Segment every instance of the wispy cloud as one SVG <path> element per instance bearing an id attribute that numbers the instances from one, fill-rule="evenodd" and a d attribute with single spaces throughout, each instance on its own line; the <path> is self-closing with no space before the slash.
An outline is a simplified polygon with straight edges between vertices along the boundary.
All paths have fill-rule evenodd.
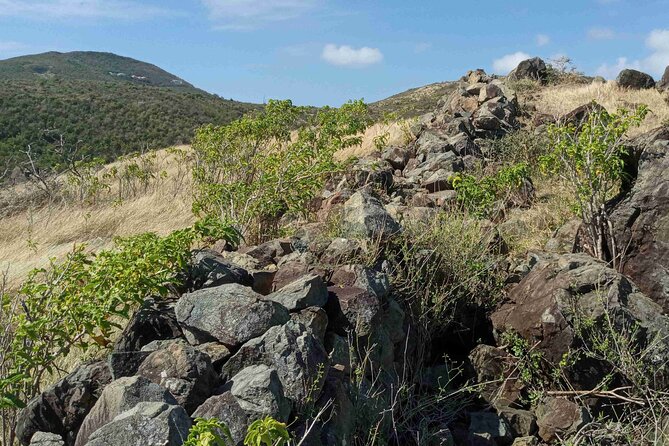
<path id="1" fill-rule="evenodd" d="M 383 60 L 383 54 L 378 48 L 362 47 L 357 49 L 346 45 L 340 45 L 329 44 L 324 47 L 321 57 L 328 63 L 339 66 L 358 67 L 368 66 L 379 63 Z"/>
<path id="2" fill-rule="evenodd" d="M 38 20 L 45 20 L 78 18 L 91 19 L 98 18 L 127 20 L 148 19 L 158 16 L 175 15 L 179 12 L 152 5 L 148 5 L 144 2 L 121 0 L 0 0 L 0 17 L 20 17 Z"/>
<path id="3" fill-rule="evenodd" d="M 254 29 L 271 22 L 277 22 L 292 19 L 301 16 L 314 8 L 320 0 L 201 0 L 202 4 L 207 8 L 210 18 L 218 29 L 239 30 Z"/>
<path id="4" fill-rule="evenodd" d="M 500 74 L 506 75 L 512 70 L 516 68 L 521 61 L 529 59 L 531 56 L 524 52 L 521 51 L 514 53 L 503 56 L 493 61 L 493 69 L 495 73 Z"/>
<path id="5" fill-rule="evenodd" d="M 626 57 L 619 57 L 614 64 L 602 64 L 597 70 L 597 74 L 610 79 L 616 77 L 622 69 L 628 68 L 646 71 L 653 75 L 657 76 L 661 75 L 667 66 L 669 66 L 669 29 L 658 29 L 650 32 L 645 41 L 646 47 L 650 50 L 650 54 L 646 58 L 631 60 Z"/>
<path id="6" fill-rule="evenodd" d="M 544 46 L 549 44 L 551 40 L 549 36 L 545 34 L 538 34 L 536 37 L 536 42 L 537 46 Z"/>
<path id="7" fill-rule="evenodd" d="M 615 38 L 615 33 L 612 29 L 604 27 L 593 27 L 588 30 L 587 34 L 589 39 L 598 40 L 609 40 Z"/>

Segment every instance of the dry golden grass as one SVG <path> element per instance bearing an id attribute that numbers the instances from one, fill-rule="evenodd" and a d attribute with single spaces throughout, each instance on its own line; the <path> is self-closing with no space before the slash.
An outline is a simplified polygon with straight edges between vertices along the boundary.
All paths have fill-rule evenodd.
<path id="1" fill-rule="evenodd" d="M 377 151 L 375 141 L 378 141 L 380 137 L 385 137 L 385 146 L 391 146 L 404 145 L 408 143 L 410 121 L 400 121 L 389 123 L 378 123 L 371 126 L 367 129 L 363 136 L 362 144 L 338 152 L 335 157 L 339 160 L 345 160 L 350 158 L 367 156 Z"/>
<path id="2" fill-rule="evenodd" d="M 618 108 L 633 108 L 641 104 L 646 105 L 650 108 L 651 112 L 641 126 L 630 131 L 630 136 L 634 136 L 648 131 L 658 127 L 669 120 L 669 104 L 666 99 L 667 92 L 663 94 L 654 89 L 642 90 L 629 90 L 619 88 L 613 80 L 602 84 L 596 82 L 586 85 L 562 85 L 552 86 L 539 90 L 535 96 L 535 104 L 539 112 L 559 117 L 582 105 L 586 104 L 594 100 L 611 112 L 615 112 Z"/>

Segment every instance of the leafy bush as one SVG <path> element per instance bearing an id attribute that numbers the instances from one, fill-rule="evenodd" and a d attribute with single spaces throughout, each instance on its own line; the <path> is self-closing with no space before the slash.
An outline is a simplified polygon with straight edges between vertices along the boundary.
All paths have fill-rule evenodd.
<path id="1" fill-rule="evenodd" d="M 222 421 L 215 419 L 211 419 L 197 418 L 190 430 L 187 439 L 182 446 L 232 446 L 235 444 L 228 427 Z"/>
<path id="2" fill-rule="evenodd" d="M 191 228 L 176 231 L 164 238 L 151 233 L 124 238 L 117 238 L 113 249 L 102 251 L 97 254 L 86 252 L 83 245 L 77 246 L 60 263 L 52 258 L 49 267 L 33 270 L 16 295 L 6 292 L 0 294 L 0 321 L 5 324 L 0 339 L 0 398 L 5 408 L 15 408 L 39 392 L 45 378 L 57 371 L 58 361 L 75 349 L 86 350 L 92 346 L 108 346 L 114 328 L 122 328 L 115 320 L 129 317 L 130 311 L 136 307 L 148 296 L 165 296 L 182 283 L 192 244 L 204 237 L 225 237 L 232 245 L 239 241 L 238 235 L 227 225 L 207 219 Z M 3 431 L 9 431 L 12 426 L 11 412 L 7 412 L 8 418 L 3 418 Z"/>
<path id="3" fill-rule="evenodd" d="M 278 421 L 269 416 L 262 419 L 256 420 L 248 427 L 247 434 L 244 441 L 244 446 L 282 446 L 289 442 L 291 438 L 289 433 L 285 424 Z"/>
<path id="4" fill-rule="evenodd" d="M 544 172 L 557 175 L 569 184 L 575 197 L 593 255 L 602 260 L 617 262 L 619 254 L 609 229 L 610 224 L 605 204 L 618 191 L 624 172 L 624 158 L 627 152 L 624 139 L 630 127 L 640 125 L 648 112 L 647 106 L 640 106 L 634 111 L 622 109 L 615 114 L 611 114 L 604 110 L 599 111 L 593 110 L 581 125 L 567 124 L 550 125 L 548 130 L 551 141 L 551 151 L 540 159 L 541 166 Z"/>
<path id="5" fill-rule="evenodd" d="M 196 162 L 193 173 L 195 188 L 194 212 L 199 215 L 210 215 L 236 222 L 239 230 L 252 242 L 275 235 L 279 218 L 285 213 L 304 214 L 308 203 L 322 187 L 327 176 L 340 168 L 333 156 L 337 151 L 360 143 L 360 134 L 369 123 L 366 106 L 360 101 L 350 102 L 338 109 L 326 108 L 310 114 L 306 108 L 293 106 L 290 101 L 270 101 L 263 112 L 255 116 L 242 118 L 225 127 L 208 126 L 198 129 L 193 146 L 196 154 Z"/>
<path id="6" fill-rule="evenodd" d="M 505 203 L 511 199 L 513 195 L 521 191 L 529 179 L 529 169 L 526 163 L 519 164 L 503 167 L 493 174 L 478 178 L 472 174 L 462 173 L 456 174 L 452 180 L 453 187 L 457 192 L 457 200 L 473 215 L 477 217 L 489 217 L 493 215 L 495 203 L 501 200 Z"/>

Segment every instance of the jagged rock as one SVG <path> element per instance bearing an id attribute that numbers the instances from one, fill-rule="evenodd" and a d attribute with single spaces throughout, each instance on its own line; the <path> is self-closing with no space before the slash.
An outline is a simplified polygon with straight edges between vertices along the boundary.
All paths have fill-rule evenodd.
<path id="1" fill-rule="evenodd" d="M 536 446 L 538 445 L 538 441 L 536 437 L 532 436 L 526 436 L 528 437 L 524 437 L 516 438 L 513 443 L 512 446 Z"/>
<path id="2" fill-rule="evenodd" d="M 657 383 L 661 383 L 667 372 L 664 366 L 669 358 L 669 345 L 651 341 L 669 337 L 669 318 L 663 315 L 661 307 L 640 292 L 632 282 L 604 264 L 584 254 L 555 255 L 546 253 L 537 257 L 535 266 L 509 293 L 509 301 L 501 306 L 491 317 L 496 333 L 512 330 L 527 340 L 548 362 L 557 366 L 569 350 L 581 342 L 588 342 L 592 339 L 581 339 L 575 327 L 577 317 L 587 319 L 595 329 L 604 330 L 607 311 L 616 330 L 624 330 L 628 327 L 637 326 L 632 342 L 649 349 L 643 359 L 649 368 L 655 369 Z M 590 389 L 597 385 L 611 367 L 593 360 L 582 359 L 587 363 L 576 363 L 563 369 L 574 386 Z"/>
<path id="3" fill-rule="evenodd" d="M 465 87 L 465 91 L 470 95 L 474 96 L 478 96 L 479 95 L 481 90 L 485 88 L 487 84 L 482 82 L 475 82 Z"/>
<path id="4" fill-rule="evenodd" d="M 351 347 L 347 339 L 331 331 L 327 331 L 324 344 L 329 357 L 333 366 L 341 366 L 341 368 L 347 372 L 351 372 L 351 361 L 356 358 L 351 358 Z"/>
<path id="5" fill-rule="evenodd" d="M 478 106 L 478 97 L 470 94 L 463 88 L 453 92 L 447 101 L 446 106 L 441 110 L 452 116 L 458 116 L 467 115 L 473 113 Z"/>
<path id="6" fill-rule="evenodd" d="M 669 90 L 669 66 L 667 66 L 661 79 L 657 82 L 656 86 L 659 91 L 665 91 Z"/>
<path id="7" fill-rule="evenodd" d="M 326 311 L 320 307 L 308 307 L 297 313 L 293 313 L 291 316 L 291 320 L 295 321 L 303 325 L 314 334 L 317 338 L 323 342 L 327 329 L 329 321 Z"/>
<path id="8" fill-rule="evenodd" d="M 432 199 L 438 207 L 443 207 L 455 203 L 457 196 L 457 192 L 453 190 L 445 190 L 429 194 L 428 197 Z"/>
<path id="9" fill-rule="evenodd" d="M 517 361 L 514 357 L 503 350 L 492 346 L 482 344 L 475 347 L 469 355 L 469 360 L 474 370 L 479 383 L 486 383 L 480 392 L 481 397 L 491 404 L 496 407 L 501 407 L 510 406 L 519 401 L 524 387 L 521 381 L 515 377 L 514 372 L 517 366 Z"/>
<path id="10" fill-rule="evenodd" d="M 78 432 L 85 417 L 95 404 L 103 389 L 111 380 L 109 368 L 104 361 L 80 364 L 74 371 L 29 402 L 26 408 L 19 413 L 15 431 L 18 439 L 22 445 L 28 445 L 36 432 L 47 432 L 58 434 L 65 442 L 67 446 L 73 445 Z"/>
<path id="11" fill-rule="evenodd" d="M 508 445 L 512 443 L 513 439 L 510 428 L 506 420 L 494 413 L 488 412 L 473 412 L 469 414 L 470 420 L 469 430 L 472 435 L 492 439 L 497 445 Z"/>
<path id="12" fill-rule="evenodd" d="M 274 302 L 267 300 L 249 288 L 236 284 L 229 284 L 205 289 L 185 294 L 181 297 L 175 308 L 177 319 L 183 330 L 186 337 L 191 344 L 199 344 L 213 341 L 217 341 L 231 348 L 237 347 L 243 343 L 266 332 L 270 327 L 284 323 L 290 318 L 286 308 Z"/>
<path id="13" fill-rule="evenodd" d="M 252 257 L 258 261 L 258 265 L 261 269 L 277 263 L 280 258 L 293 252 L 292 240 L 284 239 L 276 239 L 248 249 L 243 253 Z"/>
<path id="14" fill-rule="evenodd" d="M 453 189 L 451 182 L 451 177 L 452 179 L 454 172 L 443 169 L 440 169 L 433 173 L 426 179 L 422 182 L 421 186 L 426 189 L 429 193 L 433 193 L 438 192 L 444 190 L 448 190 Z"/>
<path id="15" fill-rule="evenodd" d="M 545 63 L 540 57 L 536 57 L 522 61 L 508 76 L 508 78 L 513 80 L 528 79 L 541 81 L 545 81 L 547 77 L 547 68 Z"/>
<path id="16" fill-rule="evenodd" d="M 564 125 L 568 125 L 570 124 L 577 128 L 587 121 L 590 115 L 594 113 L 599 113 L 606 110 L 603 106 L 594 101 L 580 106 L 569 112 L 563 116 L 559 118 L 559 122 Z"/>
<path id="17" fill-rule="evenodd" d="M 425 161 L 410 169 L 408 165 L 404 173 L 410 181 L 417 182 L 423 178 L 427 178 L 434 172 L 441 170 L 456 172 L 462 171 L 464 167 L 462 159 L 451 151 L 448 152 L 428 155 Z"/>
<path id="18" fill-rule="evenodd" d="M 356 287 L 336 285 L 329 287 L 330 298 L 326 307 L 331 324 L 333 330 L 343 336 L 345 335 L 348 330 L 352 330 L 358 336 L 368 336 L 372 331 L 374 322 L 376 322 L 380 311 L 380 304 L 379 299 L 369 291 Z"/>
<path id="19" fill-rule="evenodd" d="M 537 430 L 536 416 L 532 412 L 525 410 L 509 408 L 510 407 L 498 408 L 498 410 L 500 415 L 506 419 L 511 429 L 512 435 L 515 437 L 528 437 L 536 434 Z"/>
<path id="20" fill-rule="evenodd" d="M 536 413 L 537 415 L 538 434 L 542 440 L 549 442 L 557 438 L 564 438 L 570 434 L 576 433 L 589 419 L 587 411 L 576 403 L 563 398 L 549 398 L 537 407 Z"/>
<path id="21" fill-rule="evenodd" d="M 209 356 L 184 343 L 173 343 L 165 348 L 151 353 L 142 364 L 138 371 L 138 375 L 146 378 L 168 390 L 175 398 L 179 405 L 183 406 L 188 413 L 192 412 L 211 395 L 212 390 L 218 383 L 218 377 L 213 367 Z"/>
<path id="22" fill-rule="evenodd" d="M 147 351 L 132 351 L 128 352 L 112 352 L 109 356 L 107 361 L 111 374 L 113 380 L 115 380 L 123 377 L 134 376 L 143 362 L 151 353 Z"/>
<path id="23" fill-rule="evenodd" d="M 249 414 L 249 418 L 256 419 L 271 416 L 279 421 L 287 422 L 292 409 L 292 404 L 284 395 L 282 385 L 277 373 L 273 368 L 261 364 L 247 367 L 239 371 L 231 380 L 230 392 L 237 400 L 240 407 Z"/>
<path id="24" fill-rule="evenodd" d="M 655 80 L 648 74 L 632 69 L 624 69 L 619 74 L 616 80 L 620 87 L 625 88 L 638 90 L 645 89 L 650 89 L 655 87 Z"/>
<path id="25" fill-rule="evenodd" d="M 201 344 L 195 347 L 199 351 L 205 354 L 209 357 L 212 364 L 215 370 L 219 370 L 223 364 L 232 354 L 228 348 L 224 345 L 216 342 L 211 342 L 207 343 Z"/>
<path id="26" fill-rule="evenodd" d="M 224 366 L 222 374 L 226 377 L 233 376 L 246 367 L 251 365 L 262 364 L 275 369 L 283 386 L 285 396 L 294 402 L 303 401 L 308 396 L 316 399 L 318 395 L 308 395 L 313 391 L 319 394 L 322 384 L 322 372 L 319 379 L 319 370 L 327 370 L 328 358 L 321 341 L 303 325 L 294 321 L 290 321 L 283 325 L 270 328 L 263 336 L 251 340 L 242 346 L 236 354 L 232 356 Z"/>
<path id="27" fill-rule="evenodd" d="M 482 157 L 482 152 L 479 146 L 474 142 L 470 138 L 468 134 L 463 132 L 449 138 L 449 143 L 451 144 L 453 152 L 461 156 L 472 155 L 476 157 Z"/>
<path id="28" fill-rule="evenodd" d="M 491 78 L 486 73 L 483 69 L 478 69 L 474 70 L 469 70 L 465 76 L 464 75 L 464 80 L 470 84 L 479 83 L 486 83 L 490 82 Z"/>
<path id="29" fill-rule="evenodd" d="M 325 382 L 322 394 L 315 406 L 322 407 L 332 400 L 332 405 L 330 410 L 325 417 L 327 420 L 321 430 L 321 436 L 324 445 L 336 446 L 347 444 L 353 433 L 355 428 L 355 418 L 356 414 L 354 405 L 349 395 L 348 386 L 348 376 L 346 372 L 340 368 L 330 367 Z"/>
<path id="30" fill-rule="evenodd" d="M 362 250 L 360 243 L 356 239 L 334 238 L 323 253 L 320 258 L 321 263 L 328 265 L 339 265 L 353 261 L 355 258 L 361 254 Z"/>
<path id="31" fill-rule="evenodd" d="M 632 144 L 640 154 L 637 177 L 630 192 L 612 208 L 609 214 L 614 228 L 613 232 L 619 252 L 623 251 L 622 262 L 622 272 L 632 278 L 646 295 L 662 306 L 665 312 L 669 312 L 669 175 L 669 128 L 662 128 L 640 136 Z"/>
<path id="32" fill-rule="evenodd" d="M 282 305 L 290 311 L 298 311 L 312 306 L 321 307 L 325 305 L 328 299 L 328 291 L 326 286 L 321 277 L 315 274 L 309 274 L 285 286 L 279 290 L 269 295 L 267 298 Z"/>
<path id="33" fill-rule="evenodd" d="M 247 286 L 252 286 L 253 282 L 252 278 L 248 272 L 240 267 L 226 261 L 222 255 L 215 251 L 207 249 L 195 251 L 189 267 L 190 287 L 191 290 L 199 290 L 205 288 L 215 287 L 226 284 L 239 284 Z"/>
<path id="34" fill-rule="evenodd" d="M 408 148 L 395 146 L 385 149 L 381 156 L 386 161 L 396 170 L 403 170 L 409 160 L 412 156 L 412 152 Z"/>
<path id="35" fill-rule="evenodd" d="M 204 418 L 206 419 L 215 418 L 223 422 L 229 429 L 235 445 L 241 444 L 245 437 L 249 421 L 249 417 L 247 413 L 240 405 L 238 400 L 232 395 L 230 391 L 218 395 L 212 396 L 201 405 L 192 415 L 195 418 Z"/>
<path id="36" fill-rule="evenodd" d="M 286 259 L 291 257 L 290 261 L 282 262 L 275 275 L 272 286 L 272 290 L 276 291 L 293 282 L 301 277 L 310 273 L 310 272 L 314 272 L 315 268 L 314 263 L 315 263 L 314 256 L 310 253 L 299 254 L 298 257 L 287 256 Z"/>
<path id="37" fill-rule="evenodd" d="M 374 239 L 385 239 L 400 231 L 400 226 L 387 212 L 380 201 L 365 191 L 357 191 L 344 205 L 342 211 L 342 229 L 346 234 L 362 236 Z"/>
<path id="38" fill-rule="evenodd" d="M 362 188 L 369 185 L 378 189 L 387 191 L 391 189 L 393 185 L 393 175 L 394 167 L 389 163 L 384 160 L 364 158 L 360 160 L 347 171 L 346 176 L 348 186 L 355 190 Z"/>
<path id="39" fill-rule="evenodd" d="M 154 446 L 181 446 L 187 437 L 192 424 L 190 418 L 182 407 L 158 402 L 142 402 L 133 408 L 118 415 L 110 422 L 93 433 L 86 446 L 108 446 L 131 445 Z"/>
<path id="40" fill-rule="evenodd" d="M 106 387 L 97 401 L 84 420 L 76 438 L 75 446 L 83 446 L 88 444 L 89 437 L 97 430 L 109 423 L 117 416 L 143 402 L 156 402 L 176 405 L 177 401 L 167 390 L 143 377 L 136 376 L 121 378 L 111 383 Z"/>
<path id="41" fill-rule="evenodd" d="M 415 144 L 417 154 L 439 153 L 448 152 L 451 148 L 445 135 L 440 135 L 437 131 L 429 129 L 421 133 Z"/>
<path id="42" fill-rule="evenodd" d="M 56 434 L 44 432 L 36 432 L 31 439 L 30 446 L 64 446 L 65 444 L 61 436 Z"/>
<path id="43" fill-rule="evenodd" d="M 238 266 L 248 271 L 257 270 L 261 269 L 260 262 L 255 258 L 247 254 L 235 251 L 225 251 L 221 252 L 221 256 L 228 262 Z"/>
<path id="44" fill-rule="evenodd" d="M 486 85 L 480 89 L 479 98 L 478 97 L 479 103 L 483 103 L 489 100 L 494 98 L 503 96 L 504 94 L 503 90 L 496 84 L 491 84 Z"/>
<path id="45" fill-rule="evenodd" d="M 175 339 L 183 336 L 181 329 L 178 324 L 174 312 L 174 306 L 173 302 L 165 302 L 152 299 L 147 299 L 139 310 L 137 310 L 117 340 L 114 346 L 114 352 L 133 352 L 140 351 L 144 346 L 153 341 L 158 340 Z"/>

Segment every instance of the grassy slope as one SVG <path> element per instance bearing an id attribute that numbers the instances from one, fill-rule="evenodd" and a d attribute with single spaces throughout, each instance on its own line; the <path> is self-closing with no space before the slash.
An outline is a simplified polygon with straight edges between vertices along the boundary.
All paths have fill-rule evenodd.
<path id="1" fill-rule="evenodd" d="M 408 90 L 385 99 L 370 104 L 370 109 L 374 116 L 381 119 L 385 113 L 392 113 L 396 114 L 398 118 L 413 118 L 434 111 L 437 106 L 438 101 L 444 96 L 453 92 L 457 86 L 457 82 L 444 82 L 440 83 L 436 83 Z"/>

